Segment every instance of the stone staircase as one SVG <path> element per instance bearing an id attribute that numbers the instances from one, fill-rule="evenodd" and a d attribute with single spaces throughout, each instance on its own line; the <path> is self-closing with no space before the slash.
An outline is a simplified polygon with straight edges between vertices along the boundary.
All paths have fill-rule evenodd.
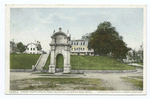
<path id="1" fill-rule="evenodd" d="M 41 71 L 44 66 L 49 55 L 50 54 L 42 54 L 41 58 L 38 63 L 36 67 L 35 66 L 35 71 Z"/>

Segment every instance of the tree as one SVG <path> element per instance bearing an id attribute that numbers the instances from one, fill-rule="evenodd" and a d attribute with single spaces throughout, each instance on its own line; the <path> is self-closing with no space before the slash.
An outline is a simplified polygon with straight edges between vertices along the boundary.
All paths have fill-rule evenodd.
<path id="1" fill-rule="evenodd" d="M 37 41 L 37 50 L 42 50 L 42 49 L 41 45 L 39 41 Z"/>
<path id="2" fill-rule="evenodd" d="M 133 60 L 133 54 L 134 53 L 130 52 L 128 53 L 129 59 L 129 60 Z"/>
<path id="3" fill-rule="evenodd" d="M 88 49 L 91 49 L 91 47 L 89 43 L 91 35 L 91 33 L 87 33 L 83 35 L 82 38 L 83 39 L 89 40 L 88 41 Z"/>
<path id="4" fill-rule="evenodd" d="M 83 35 L 82 38 L 83 39 L 90 40 L 91 34 L 92 33 L 87 33 Z"/>
<path id="5" fill-rule="evenodd" d="M 93 48 L 96 54 L 97 52 L 100 55 L 106 55 L 110 53 L 112 53 L 112 56 L 116 58 L 125 58 L 125 57 L 127 53 L 130 49 L 131 48 L 127 48 L 125 42 L 123 42 L 123 37 L 121 36 L 118 35 L 120 34 L 116 31 L 115 27 L 112 26 L 110 22 L 106 22 L 106 21 L 104 22 L 99 24 L 96 30 L 92 33 L 91 34 L 89 43 L 92 49 Z"/>
<path id="6" fill-rule="evenodd" d="M 17 49 L 18 49 L 20 53 L 21 51 L 21 53 L 25 51 L 25 47 L 22 42 L 19 42 L 17 45 Z"/>

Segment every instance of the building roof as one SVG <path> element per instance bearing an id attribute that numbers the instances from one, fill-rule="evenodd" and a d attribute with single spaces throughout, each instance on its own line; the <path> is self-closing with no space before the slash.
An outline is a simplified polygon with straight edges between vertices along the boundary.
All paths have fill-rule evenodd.
<path id="1" fill-rule="evenodd" d="M 32 43 L 29 43 L 25 46 L 27 46 L 31 44 L 35 44 L 33 45 L 38 46 L 36 44 L 31 42 Z"/>
<path id="2" fill-rule="evenodd" d="M 70 37 L 70 34 L 67 35 L 67 34 L 61 31 L 61 28 L 59 28 L 59 31 L 55 33 L 55 31 L 51 37 L 53 38 L 54 36 L 62 34 L 63 35 L 67 37 Z"/>
<path id="3" fill-rule="evenodd" d="M 85 39 L 77 39 L 75 40 L 70 40 L 73 41 L 89 41 Z"/>

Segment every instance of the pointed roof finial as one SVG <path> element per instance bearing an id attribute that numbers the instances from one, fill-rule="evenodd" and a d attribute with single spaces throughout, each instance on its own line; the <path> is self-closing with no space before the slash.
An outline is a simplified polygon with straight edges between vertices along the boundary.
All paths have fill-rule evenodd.
<path id="1" fill-rule="evenodd" d="M 35 39 L 35 44 L 36 42 L 36 37 Z"/>
<path id="2" fill-rule="evenodd" d="M 60 31 L 63 29 L 60 27 L 59 30 Z"/>
<path id="3" fill-rule="evenodd" d="M 55 30 L 52 32 L 55 33 Z"/>

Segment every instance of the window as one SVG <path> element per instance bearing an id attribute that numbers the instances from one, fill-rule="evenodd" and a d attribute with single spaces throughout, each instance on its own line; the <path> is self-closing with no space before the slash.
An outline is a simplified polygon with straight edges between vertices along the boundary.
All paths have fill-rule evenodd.
<path id="1" fill-rule="evenodd" d="M 32 52 L 29 53 L 32 54 Z"/>
<path id="2" fill-rule="evenodd" d="M 82 51 L 82 48 L 81 49 Z"/>
<path id="3" fill-rule="evenodd" d="M 85 45 L 85 41 L 84 40 L 83 45 Z"/>
<path id="4" fill-rule="evenodd" d="M 74 44 L 75 45 L 76 45 L 75 41 Z"/>
<path id="5" fill-rule="evenodd" d="M 35 48 L 32 49 L 35 50 Z"/>
<path id="6" fill-rule="evenodd" d="M 78 48 L 77 49 L 78 51 Z"/>
<path id="7" fill-rule="evenodd" d="M 73 45 L 73 41 L 72 40 L 71 45 Z"/>
<path id="8" fill-rule="evenodd" d="M 26 49 L 29 50 L 29 48 Z"/>
<path id="9" fill-rule="evenodd" d="M 84 47 L 83 50 L 85 49 Z"/>
<path id="10" fill-rule="evenodd" d="M 82 46 L 82 41 L 81 44 Z"/>
<path id="11" fill-rule="evenodd" d="M 31 49 L 32 51 L 32 48 Z"/>
<path id="12" fill-rule="evenodd" d="M 78 41 L 77 44 L 78 46 Z"/>
<path id="13" fill-rule="evenodd" d="M 35 52 L 32 53 L 35 54 Z"/>

